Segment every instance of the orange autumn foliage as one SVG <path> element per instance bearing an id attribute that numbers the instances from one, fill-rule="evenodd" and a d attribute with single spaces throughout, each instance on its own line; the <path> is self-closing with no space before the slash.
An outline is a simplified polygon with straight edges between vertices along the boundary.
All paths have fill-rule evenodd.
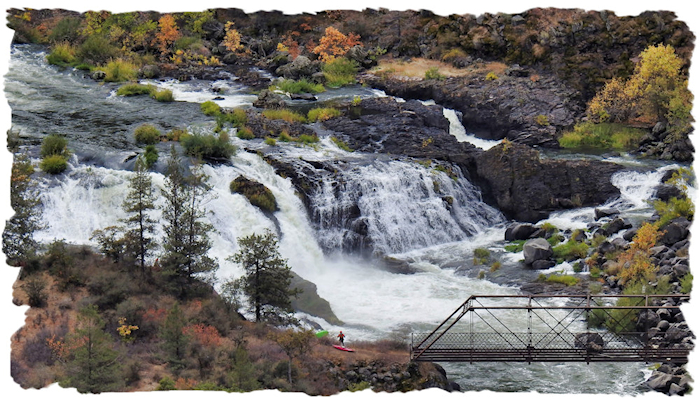
<path id="1" fill-rule="evenodd" d="M 220 345 L 222 339 L 218 331 L 213 326 L 201 324 L 196 324 L 183 327 L 182 331 L 185 335 L 190 337 L 193 340 L 197 341 L 200 345 L 210 347 L 215 347 Z"/>
<path id="2" fill-rule="evenodd" d="M 169 52 L 171 46 L 176 40 L 180 38 L 180 33 L 175 22 L 174 17 L 170 14 L 165 14 L 158 21 L 159 30 L 156 35 L 155 42 L 156 47 L 160 50 L 161 54 L 165 54 Z"/>
<path id="3" fill-rule="evenodd" d="M 320 44 L 313 49 L 314 53 L 319 55 L 321 60 L 325 62 L 332 61 L 334 58 L 345 55 L 350 49 L 356 45 L 361 45 L 360 36 L 354 33 L 349 33 L 347 36 L 330 25 L 325 31 L 325 35 L 320 40 Z"/>

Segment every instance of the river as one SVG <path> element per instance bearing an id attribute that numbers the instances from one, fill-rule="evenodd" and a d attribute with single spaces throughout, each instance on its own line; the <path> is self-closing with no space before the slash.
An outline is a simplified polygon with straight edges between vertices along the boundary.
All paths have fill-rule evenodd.
<path id="1" fill-rule="evenodd" d="M 481 201 L 479 190 L 460 174 L 455 179 L 442 172 L 412 161 L 400 161 L 387 156 L 342 151 L 324 135 L 314 148 L 280 142 L 271 150 L 260 140 L 244 141 L 234 137 L 230 140 L 240 148 L 265 149 L 267 155 L 291 163 L 338 160 L 345 166 L 336 173 L 324 176 L 324 186 L 310 198 L 315 215 L 309 215 L 289 179 L 282 178 L 259 155 L 241 150 L 231 158 L 231 165 L 205 166 L 212 187 L 210 200 L 206 202 L 207 215 L 216 230 L 210 255 L 219 259 L 219 280 L 242 276 L 241 268 L 225 259 L 237 251 L 236 238 L 269 229 L 280 232 L 280 253 L 296 273 L 317 285 L 319 295 L 327 300 L 344 326 L 334 326 L 317 317 L 301 315 L 332 331 L 342 329 L 351 345 L 353 340 L 374 340 L 388 337 L 406 339 L 410 333 L 431 330 L 471 294 L 519 294 L 518 283 L 536 276 L 517 265 L 520 256 L 503 251 L 506 220 L 498 211 Z M 67 136 L 72 154 L 68 171 L 55 177 L 39 174 L 45 229 L 35 235 L 44 244 L 60 238 L 70 243 L 95 245 L 90 239 L 92 231 L 116 224 L 124 215 L 120 207 L 128 187 L 132 158 L 140 149 L 133 143 L 132 130 L 142 123 L 152 123 L 164 131 L 178 127 L 208 132 L 214 128 L 214 121 L 200 112 L 198 104 L 222 94 L 224 106 L 249 106 L 255 98 L 247 88 L 235 82 L 235 77 L 225 81 L 152 82 L 174 90 L 175 103 L 159 103 L 147 97 L 118 97 L 115 92 L 118 85 L 96 83 L 80 71 L 59 69 L 45 64 L 45 48 L 25 45 L 12 47 L 9 73 L 5 76 L 5 93 L 12 108 L 12 130 L 25 140 L 25 150 L 37 161 L 41 138 L 52 133 Z M 445 364 L 448 375 L 466 390 L 533 391 L 556 393 L 603 393 L 633 395 L 644 392 L 643 382 L 650 372 L 645 365 L 636 363 L 608 364 Z M 623 195 L 610 203 L 632 219 L 648 218 L 652 211 L 646 202 L 669 165 L 626 159 L 639 170 L 617 173 L 612 179 Z M 343 251 L 351 235 L 342 222 L 346 205 L 357 203 L 376 251 L 407 262 L 417 273 L 397 274 L 379 268 L 376 263 Z M 240 174 L 262 183 L 272 191 L 279 205 L 274 222 L 240 195 L 230 193 L 229 183 Z M 501 279 L 477 279 L 475 270 L 460 268 L 477 248 L 487 248 L 503 263 Z M 594 219 L 592 207 L 553 214 L 548 221 L 563 229 L 584 227 Z M 444 110 L 455 138 L 486 148 L 498 144 L 468 135 L 453 110 Z M 360 87 L 325 92 L 322 99 L 385 96 L 383 92 Z M 165 159 L 169 144 L 158 144 L 161 158 L 151 175 L 156 186 L 163 187 Z M 447 194 L 454 199 L 451 212 L 446 211 L 442 198 Z M 525 322 L 513 317 L 507 324 L 517 328 Z M 554 269 L 572 273 L 570 265 Z M 341 183 L 344 190 L 333 189 Z"/>

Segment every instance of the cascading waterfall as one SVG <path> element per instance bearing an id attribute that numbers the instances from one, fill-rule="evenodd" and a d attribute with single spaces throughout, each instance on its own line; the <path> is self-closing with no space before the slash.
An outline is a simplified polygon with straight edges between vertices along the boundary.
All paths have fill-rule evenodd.
<path id="1" fill-rule="evenodd" d="M 487 150 L 497 145 L 502 141 L 498 140 L 491 140 L 479 138 L 472 134 L 467 134 L 466 130 L 459 119 L 454 109 L 443 108 L 443 114 L 450 123 L 449 129 L 449 133 L 455 137 L 460 142 L 468 142 L 481 149 Z"/>
<path id="2" fill-rule="evenodd" d="M 311 198 L 315 214 L 309 215 L 289 179 L 281 178 L 260 156 L 240 150 L 230 165 L 204 166 L 213 195 L 206 203 L 207 217 L 214 226 L 211 254 L 219 260 L 219 279 L 241 277 L 241 268 L 225 259 L 238 250 L 237 238 L 267 229 L 280 232 L 280 252 L 295 272 L 317 285 L 319 295 L 329 301 L 335 313 L 346 325 L 336 328 L 317 318 L 309 317 L 330 329 L 343 329 L 350 341 L 381 339 L 390 335 L 431 330 L 471 294 L 516 294 L 518 289 L 456 274 L 450 263 L 471 258 L 475 247 L 496 248 L 503 239 L 502 215 L 481 202 L 477 189 L 456 171 L 455 178 L 435 168 L 375 155 L 343 152 L 327 138 L 323 138 L 315 148 L 280 143 L 271 153 L 291 164 L 309 161 L 336 162 L 337 174 L 316 172 L 323 181 Z M 124 160 L 138 151 L 130 137 L 133 127 L 146 121 L 162 126 L 207 126 L 211 119 L 202 115 L 195 103 L 180 102 L 164 105 L 147 98 L 121 98 L 110 94 L 115 87 L 102 86 L 76 72 L 61 72 L 45 64 L 44 55 L 34 47 L 14 46 L 5 90 L 13 108 L 13 125 L 24 137 L 40 138 L 49 133 L 66 133 L 75 155 L 67 172 L 55 178 L 39 175 L 46 228 L 35 235 L 44 244 L 58 238 L 72 243 L 96 245 L 90 238 L 94 230 L 117 224 L 125 217 L 121 204 L 128 191 L 130 173 Z M 638 393 L 643 377 L 641 365 L 599 364 L 583 368 L 579 365 L 445 364 L 448 374 L 467 390 Z M 377 251 L 405 260 L 418 272 L 410 275 L 395 274 L 377 268 L 369 261 L 346 254 L 324 255 L 324 250 L 342 248 L 350 230 L 346 223 L 349 218 L 366 224 L 366 236 Z M 611 203 L 625 212 L 651 213 L 646 203 L 634 201 L 651 196 L 648 190 L 659 181 L 662 171 L 615 175 L 615 184 L 624 191 L 619 203 Z M 274 222 L 240 195 L 229 192 L 229 183 L 241 174 L 266 185 L 276 197 L 280 210 L 274 213 Z M 211 87 L 192 85 L 178 88 L 183 96 L 212 96 Z M 331 97 L 342 93 L 344 97 L 382 95 L 364 87 L 326 94 Z M 575 214 L 560 213 L 556 225 L 564 228 L 584 222 Z M 249 101 L 238 86 L 230 85 L 232 105 Z M 450 120 L 453 134 L 462 127 L 453 111 L 445 109 L 444 114 Z M 263 144 L 232 139 L 236 145 L 262 149 Z M 163 187 L 164 175 L 152 171 L 154 186 Z M 515 317 L 506 319 L 506 323 L 519 326 L 523 323 Z M 108 162 L 94 160 L 102 153 L 109 153 Z M 591 208 L 578 211 L 587 214 L 592 219 Z M 155 220 L 161 211 L 154 211 Z"/>
<path id="3" fill-rule="evenodd" d="M 464 239 L 503 219 L 499 212 L 482 202 L 479 191 L 456 171 L 454 180 L 446 173 L 416 163 L 397 161 L 375 161 L 374 163 L 341 170 L 334 179 L 324 179 L 321 189 L 311 197 L 312 208 L 319 223 L 320 231 L 318 236 L 322 246 L 328 249 L 345 247 L 344 242 L 350 235 L 346 227 L 346 221 L 355 212 L 359 213 L 359 219 L 366 225 L 367 235 L 373 244 L 376 253 L 390 254 Z"/>

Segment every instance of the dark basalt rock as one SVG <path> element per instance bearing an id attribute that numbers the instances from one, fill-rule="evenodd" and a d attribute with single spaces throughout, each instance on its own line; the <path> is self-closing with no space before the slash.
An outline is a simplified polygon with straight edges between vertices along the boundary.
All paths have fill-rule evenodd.
<path id="1" fill-rule="evenodd" d="M 478 136 L 487 139 L 497 139 L 508 138 L 512 142 L 558 148 L 557 137 L 559 133 L 572 127 L 585 113 L 585 103 L 580 100 L 576 91 L 566 87 L 556 78 L 546 77 L 533 82 L 521 68 L 511 67 L 512 74 L 492 81 L 486 80 L 482 77 L 470 78 L 449 78 L 442 81 L 429 80 L 409 81 L 366 75 L 362 76 L 363 81 L 392 95 L 413 99 L 433 99 L 438 103 L 463 113 L 463 123 L 468 130 Z"/>
<path id="2" fill-rule="evenodd" d="M 548 216 L 550 212 L 561 207 L 556 199 L 569 199 L 582 206 L 589 206 L 603 203 L 610 198 L 619 195 L 619 190 L 609 182 L 612 174 L 623 168 L 617 164 L 588 161 L 541 160 L 537 151 L 526 146 L 513 143 L 503 143 L 479 155 L 476 161 L 478 182 L 483 190 L 489 190 L 499 208 L 507 217 L 521 221 L 535 222 Z"/>

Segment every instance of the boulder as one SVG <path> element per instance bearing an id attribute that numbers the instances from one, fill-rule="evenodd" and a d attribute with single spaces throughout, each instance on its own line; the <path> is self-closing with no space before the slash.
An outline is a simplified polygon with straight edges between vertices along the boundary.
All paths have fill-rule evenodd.
<path id="1" fill-rule="evenodd" d="M 543 238 L 537 238 L 529 240 L 524 244 L 523 251 L 525 260 L 525 264 L 532 265 L 535 261 L 542 260 L 546 260 L 550 258 L 553 254 L 552 246 Z"/>
<path id="2" fill-rule="evenodd" d="M 538 228 L 532 224 L 526 223 L 519 223 L 515 222 L 517 223 L 512 224 L 506 229 L 505 236 L 505 241 L 525 240 L 530 239 L 532 234 L 536 232 Z"/>
<path id="3" fill-rule="evenodd" d="M 553 260 L 537 260 L 532 263 L 531 267 L 534 269 L 548 269 L 554 267 L 557 263 Z"/>
<path id="4" fill-rule="evenodd" d="M 629 245 L 628 241 L 623 238 L 619 237 L 614 239 L 610 242 L 614 245 L 617 250 L 622 250 L 626 249 Z"/>
<path id="5" fill-rule="evenodd" d="M 602 243 L 599 246 L 597 250 L 599 254 L 603 254 L 610 253 L 616 250 L 615 245 L 610 242 L 606 240 Z"/>
<path id="6" fill-rule="evenodd" d="M 297 80 L 303 78 L 310 78 L 315 73 L 320 72 L 321 68 L 321 62 L 312 61 L 307 57 L 299 54 L 292 62 L 279 67 L 276 71 L 277 75 L 285 76 L 283 78 Z"/>
<path id="7" fill-rule="evenodd" d="M 620 211 L 616 209 L 612 208 L 607 208 L 603 209 L 599 208 L 595 208 L 594 211 L 595 215 L 595 219 L 596 221 L 602 218 L 615 216 L 620 214 Z"/>
<path id="8" fill-rule="evenodd" d="M 661 319 L 657 313 L 653 311 L 649 310 L 644 310 L 639 313 L 637 322 L 635 328 L 637 332 L 643 332 L 652 327 L 656 327 Z"/>
<path id="9" fill-rule="evenodd" d="M 597 333 L 580 333 L 575 336 L 575 347 L 580 348 L 585 348 L 591 352 L 598 352 L 602 351 L 605 344 L 603 339 L 601 335 Z"/>
<path id="10" fill-rule="evenodd" d="M 666 226 L 662 231 L 664 232 L 660 240 L 661 243 L 671 246 L 680 241 L 686 239 L 689 233 L 687 225 L 681 222 L 675 221 Z"/>
<path id="11" fill-rule="evenodd" d="M 657 187 L 656 192 L 656 197 L 660 200 L 667 202 L 673 197 L 680 198 L 685 196 L 682 190 L 677 187 L 678 186 L 666 184 L 662 184 Z"/>
<path id="12" fill-rule="evenodd" d="M 605 227 L 606 236 L 610 236 L 624 229 L 628 229 L 632 227 L 631 223 L 625 219 L 616 217 Z"/>
<path id="13" fill-rule="evenodd" d="M 633 240 L 634 237 L 637 233 L 637 228 L 631 228 L 633 229 L 629 229 L 623 233 L 622 237 L 627 241 L 629 242 Z"/>
<path id="14" fill-rule="evenodd" d="M 95 70 L 90 75 L 93 80 L 104 80 L 106 76 L 106 72 L 105 72 L 101 70 Z"/>
<path id="15" fill-rule="evenodd" d="M 654 371 L 648 380 L 645 382 L 648 387 L 653 390 L 663 392 L 667 392 L 671 384 L 673 379 L 673 375 L 666 373 L 658 371 Z"/>
<path id="16" fill-rule="evenodd" d="M 297 100 L 316 101 L 317 97 L 311 93 L 291 93 L 289 97 L 293 100 Z"/>
<path id="17" fill-rule="evenodd" d="M 281 109 L 286 107 L 286 102 L 278 95 L 274 93 L 267 89 L 265 89 L 260 92 L 257 99 L 253 102 L 253 106 L 258 108 L 271 109 Z"/>

